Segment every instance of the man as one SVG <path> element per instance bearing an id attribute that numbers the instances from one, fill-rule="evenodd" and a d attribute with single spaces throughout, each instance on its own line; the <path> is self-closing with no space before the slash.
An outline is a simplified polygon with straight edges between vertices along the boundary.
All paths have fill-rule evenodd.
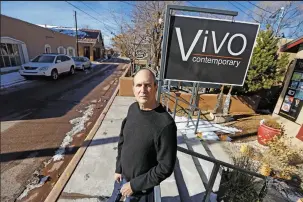
<path id="1" fill-rule="evenodd" d="M 154 194 L 153 189 L 172 174 L 176 162 L 177 144 L 177 128 L 173 119 L 161 105 L 157 103 L 156 99 L 157 85 L 156 79 L 152 71 L 148 69 L 141 69 L 135 74 L 133 82 L 133 91 L 137 101 L 130 106 L 128 112 L 127 117 L 123 120 L 118 145 L 118 152 L 116 164 L 116 170 L 114 175 L 115 187 L 109 202 L 119 201 L 122 196 L 125 196 L 127 202 L 154 202 Z"/>

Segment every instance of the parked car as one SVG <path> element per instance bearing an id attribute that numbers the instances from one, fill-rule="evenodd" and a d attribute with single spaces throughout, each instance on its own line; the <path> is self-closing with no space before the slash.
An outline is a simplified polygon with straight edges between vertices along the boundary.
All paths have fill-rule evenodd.
<path id="1" fill-rule="evenodd" d="M 76 66 L 75 65 L 76 69 L 86 70 L 85 69 L 85 68 L 89 68 L 91 67 L 91 63 L 89 59 L 86 57 L 72 57 L 74 61 Z"/>
<path id="2" fill-rule="evenodd" d="M 26 78 L 27 79 L 33 76 L 45 76 L 50 77 L 54 80 L 57 80 L 60 74 L 66 73 L 70 73 L 72 76 L 75 72 L 75 64 L 74 60 L 70 57 L 66 55 L 62 54 L 58 54 L 54 53 L 56 54 L 42 54 L 38 56 L 31 60 L 31 62 L 22 65 L 20 70 L 19 71 L 20 75 Z"/>

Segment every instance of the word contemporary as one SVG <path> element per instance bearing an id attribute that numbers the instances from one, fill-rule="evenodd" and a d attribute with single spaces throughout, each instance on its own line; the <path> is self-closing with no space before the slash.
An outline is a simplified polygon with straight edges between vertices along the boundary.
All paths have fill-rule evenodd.
<path id="1" fill-rule="evenodd" d="M 192 60 L 192 62 L 200 63 L 198 62 L 203 63 L 214 64 L 219 66 L 220 65 L 226 65 L 233 66 L 237 68 L 240 65 L 241 61 L 226 59 L 221 59 L 206 57 L 193 57 Z"/>

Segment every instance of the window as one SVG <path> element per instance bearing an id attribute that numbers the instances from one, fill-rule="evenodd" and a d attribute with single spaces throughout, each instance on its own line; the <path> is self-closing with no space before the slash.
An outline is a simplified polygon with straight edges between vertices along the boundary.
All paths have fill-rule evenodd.
<path id="1" fill-rule="evenodd" d="M 71 57 L 75 56 L 75 49 L 72 47 L 68 47 L 67 50 L 67 55 Z"/>
<path id="2" fill-rule="evenodd" d="M 62 56 L 64 59 L 64 61 L 69 61 L 70 59 L 70 58 L 66 56 Z"/>
<path id="3" fill-rule="evenodd" d="M 0 43 L 0 67 L 8 67 L 17 66 L 21 65 L 21 61 L 19 51 L 19 45 L 17 44 L 4 43 Z"/>
<path id="4" fill-rule="evenodd" d="M 37 56 L 34 60 L 33 58 L 32 62 L 43 63 L 53 63 L 53 62 L 55 58 L 55 56 L 44 55 L 41 55 Z"/>
<path id="5" fill-rule="evenodd" d="M 59 59 L 62 63 L 63 61 L 62 56 L 57 56 L 56 61 L 57 64 L 58 62 Z"/>
<path id="6" fill-rule="evenodd" d="M 46 44 L 45 47 L 45 53 L 51 53 L 51 46 L 48 44 Z"/>
<path id="7" fill-rule="evenodd" d="M 58 47 L 58 53 L 61 54 L 65 54 L 65 50 L 66 51 L 64 47 L 63 46 L 59 46 L 61 47 Z"/>

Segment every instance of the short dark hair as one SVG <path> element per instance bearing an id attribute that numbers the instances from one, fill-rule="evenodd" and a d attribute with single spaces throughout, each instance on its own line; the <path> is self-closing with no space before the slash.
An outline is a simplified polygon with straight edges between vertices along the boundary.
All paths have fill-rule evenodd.
<path id="1" fill-rule="evenodd" d="M 133 78 L 135 78 L 135 77 L 140 71 L 147 70 L 150 72 L 154 81 L 154 85 L 156 86 L 157 85 L 157 81 L 154 71 L 148 68 L 142 68 L 140 69 L 135 73 Z M 134 84 L 134 79 L 133 81 L 133 86 Z"/>

